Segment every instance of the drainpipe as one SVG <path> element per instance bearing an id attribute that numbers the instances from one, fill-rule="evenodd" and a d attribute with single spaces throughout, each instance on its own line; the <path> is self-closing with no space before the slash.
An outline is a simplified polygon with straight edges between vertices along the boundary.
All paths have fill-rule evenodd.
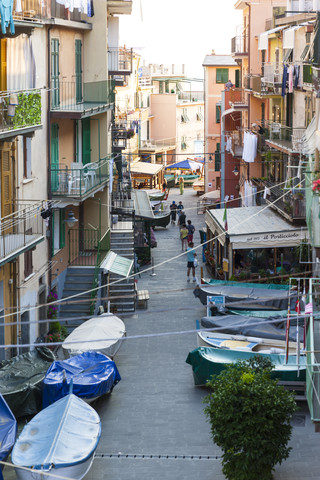
<path id="1" fill-rule="evenodd" d="M 51 181 L 51 126 L 50 122 L 51 120 L 50 111 L 51 99 L 50 64 L 51 64 L 50 57 L 50 44 L 51 42 L 50 31 L 53 27 L 53 25 L 49 25 L 47 33 L 47 75 L 48 93 L 47 97 L 48 101 L 47 110 L 47 155 L 48 161 L 47 178 L 48 200 L 52 200 Z M 52 260 L 52 235 L 50 235 L 48 243 L 49 245 L 49 259 Z M 52 280 L 52 270 L 50 267 L 49 272 L 49 285 L 51 290 Z M 52 215 L 49 219 L 49 232 L 53 233 L 52 232 Z"/>
<path id="2" fill-rule="evenodd" d="M 251 73 L 251 62 L 250 60 L 251 46 L 250 42 L 251 38 L 251 7 L 250 3 L 246 2 L 244 3 L 249 7 L 249 12 L 248 31 L 248 75 L 252 74 Z M 251 96 L 252 95 L 248 94 L 248 129 L 250 126 L 250 112 Z"/>

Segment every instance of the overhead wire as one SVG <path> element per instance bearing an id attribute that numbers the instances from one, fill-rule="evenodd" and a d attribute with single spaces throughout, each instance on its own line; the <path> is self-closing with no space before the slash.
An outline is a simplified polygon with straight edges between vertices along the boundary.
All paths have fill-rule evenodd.
<path id="1" fill-rule="evenodd" d="M 96 292 L 100 290 L 109 286 L 114 285 L 124 280 L 121 278 L 103 285 L 100 285 L 91 289 L 72 295 L 63 299 L 58 299 L 53 302 L 48 303 L 40 306 L 38 305 L 31 308 L 26 311 L 31 311 L 39 309 L 42 306 L 55 305 L 60 304 L 67 301 L 71 299 L 80 297 L 85 294 Z M 248 222 L 253 218 L 261 214 L 265 210 L 272 207 L 271 206 L 292 191 L 293 187 L 285 192 L 273 202 L 271 202 L 257 212 L 248 217 L 239 223 L 238 226 L 239 226 Z M 149 271 L 153 271 L 154 269 L 166 264 L 181 257 L 186 255 L 188 252 L 182 252 L 175 256 L 165 260 L 156 265 L 151 266 L 147 268 L 143 271 L 144 274 Z M 201 248 L 205 245 L 212 242 L 220 237 L 226 233 L 222 233 L 200 244 L 199 246 L 193 247 L 193 250 L 197 250 Z M 2 315 L 0 315 L 0 319 L 19 314 L 25 312 L 26 310 L 13 312 Z M 126 278 L 134 278 L 140 274 L 140 272 L 135 273 L 131 274 Z M 297 178 L 296 176 L 291 179 Z"/>

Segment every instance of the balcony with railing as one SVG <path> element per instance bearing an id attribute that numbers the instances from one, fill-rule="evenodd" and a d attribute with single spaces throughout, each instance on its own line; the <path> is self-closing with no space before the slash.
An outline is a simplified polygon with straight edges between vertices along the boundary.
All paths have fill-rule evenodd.
<path id="1" fill-rule="evenodd" d="M 8 92 L 0 92 L 0 139 L 2 139 L 33 131 L 42 127 L 41 122 L 41 94 L 39 90 L 29 90 L 31 91 Z"/>
<path id="2" fill-rule="evenodd" d="M 305 188 L 288 188 L 282 188 L 278 186 L 278 183 L 270 180 L 254 179 L 254 183 L 257 185 L 259 190 L 262 191 L 265 186 L 270 190 L 270 194 L 265 201 L 291 222 L 305 222 L 306 216 L 306 205 Z M 298 184 L 298 179 L 296 179 L 296 183 Z"/>
<path id="3" fill-rule="evenodd" d="M 20 5 L 19 2 L 14 2 L 13 5 L 12 16 L 15 22 L 24 21 L 32 23 L 38 22 L 45 18 L 47 14 L 46 7 L 46 3 L 41 0 L 21 0 Z"/>
<path id="4" fill-rule="evenodd" d="M 170 137 L 172 138 L 158 139 L 150 139 L 140 142 L 142 143 L 140 149 L 141 152 L 148 151 L 167 150 L 171 150 L 176 148 L 176 137 Z"/>
<path id="5" fill-rule="evenodd" d="M 226 109 L 230 108 L 231 107 L 235 110 L 243 110 L 248 108 L 248 102 L 246 93 L 244 88 L 233 88 L 228 91 L 227 90 L 224 92 L 225 96 L 225 101 Z M 230 107 L 227 106 L 229 105 Z"/>
<path id="6" fill-rule="evenodd" d="M 79 162 L 75 162 L 70 165 L 61 164 L 57 165 L 51 165 L 51 189 L 53 197 L 61 197 L 74 198 L 83 201 L 89 196 L 93 194 L 109 181 L 109 172 L 111 157 L 111 155 L 101 159 L 97 162 L 89 163 L 83 165 Z"/>
<path id="7" fill-rule="evenodd" d="M 124 47 L 117 48 L 109 47 L 108 50 L 108 65 L 109 75 L 121 76 L 124 75 L 130 75 L 132 72 L 132 62 L 133 54 L 132 49 L 127 49 Z M 116 83 L 117 85 L 117 79 L 115 79 Z"/>
<path id="8" fill-rule="evenodd" d="M 231 140 L 230 151 L 234 157 L 242 157 L 243 149 L 243 133 L 242 129 L 241 129 L 230 132 L 228 135 L 230 136 Z"/>
<path id="9" fill-rule="evenodd" d="M 114 90 L 115 84 L 114 80 L 108 80 L 93 82 L 86 82 L 82 83 L 80 76 L 76 81 L 62 82 L 57 78 L 51 82 L 51 113 L 52 117 L 61 117 L 68 116 L 68 118 L 80 119 L 84 117 L 98 114 L 114 108 L 115 96 Z"/>
<path id="10" fill-rule="evenodd" d="M 133 1 L 131 0 L 107 0 L 107 5 L 108 13 L 112 15 L 123 14 L 130 15 L 132 12 L 132 7 Z"/>
<path id="11" fill-rule="evenodd" d="M 305 127 L 297 128 L 289 127 L 282 123 L 269 121 L 265 123 L 265 140 L 266 144 L 270 146 L 286 153 L 302 153 L 303 143 L 302 139 L 306 129 Z"/>
<path id="12" fill-rule="evenodd" d="M 236 57 L 239 56 L 244 56 L 248 55 L 248 36 L 246 35 L 239 35 L 241 36 L 236 36 L 231 39 L 231 55 Z"/>
<path id="13" fill-rule="evenodd" d="M 2 218 L 0 228 L 0 266 L 12 260 L 23 253 L 33 248 L 39 243 L 45 239 L 44 230 L 44 222 L 41 213 L 42 203 L 38 201 L 38 202 L 19 203 L 14 205 L 14 213 Z"/>

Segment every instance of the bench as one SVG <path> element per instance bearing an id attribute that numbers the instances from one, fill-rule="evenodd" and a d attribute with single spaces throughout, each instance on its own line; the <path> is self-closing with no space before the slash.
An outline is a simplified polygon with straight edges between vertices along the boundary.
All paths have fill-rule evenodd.
<path id="1" fill-rule="evenodd" d="M 147 308 L 148 306 L 149 294 L 148 290 L 138 290 L 137 293 L 137 308 Z"/>

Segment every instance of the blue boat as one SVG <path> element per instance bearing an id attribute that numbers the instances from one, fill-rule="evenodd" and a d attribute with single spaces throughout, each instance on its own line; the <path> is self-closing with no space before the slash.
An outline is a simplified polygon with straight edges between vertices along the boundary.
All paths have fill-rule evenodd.
<path id="1" fill-rule="evenodd" d="M 12 449 L 16 439 L 17 431 L 17 423 L 15 418 L 12 412 L 1 394 L 0 395 L 0 461 L 6 461 L 7 458 Z M 0 469 L 0 479 L 3 479 L 2 474 Z"/>
<path id="2" fill-rule="evenodd" d="M 42 397 L 43 403 L 43 409 L 69 393 L 69 387 L 71 382 L 73 382 L 73 388 L 71 392 L 89 403 L 102 395 L 112 391 L 114 387 L 121 379 L 121 378 L 115 363 L 107 356 L 99 352 L 93 351 L 87 351 L 63 361 L 56 361 L 52 363 L 47 372 L 43 382 L 43 393 Z"/>
<path id="3" fill-rule="evenodd" d="M 23 429 L 12 450 L 11 459 L 14 466 L 18 480 L 39 480 L 46 478 L 44 474 L 49 473 L 52 480 L 64 477 L 80 480 L 84 477 L 91 467 L 96 449 L 101 435 L 101 422 L 98 413 L 89 405 L 74 394 L 70 393 L 37 414 Z M 23 469 L 18 467 L 27 467 Z"/>

